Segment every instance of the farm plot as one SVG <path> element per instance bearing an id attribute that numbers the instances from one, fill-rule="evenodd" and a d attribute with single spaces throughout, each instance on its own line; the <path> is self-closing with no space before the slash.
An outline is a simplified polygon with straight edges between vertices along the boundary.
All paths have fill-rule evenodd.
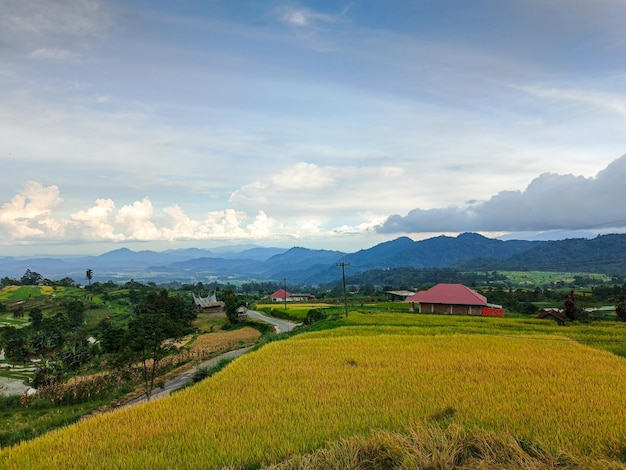
<path id="1" fill-rule="evenodd" d="M 371 334 L 371 328 L 352 327 L 349 335 L 328 336 L 303 334 L 287 341 L 271 343 L 257 352 L 242 357 L 209 380 L 166 399 L 103 416 L 49 434 L 35 440 L 0 452 L 0 466 L 27 468 L 88 468 L 96 462 L 99 468 L 221 468 L 226 465 L 249 467 L 280 461 L 292 455 L 312 451 L 338 439 L 369 433 L 373 428 L 402 432 L 425 423 L 439 422 L 505 434 L 555 452 L 602 457 L 625 451 L 626 409 L 621 405 L 626 392 L 626 361 L 610 353 L 581 345 L 564 337 L 537 335 L 528 338 L 481 335 L 441 335 Z"/>

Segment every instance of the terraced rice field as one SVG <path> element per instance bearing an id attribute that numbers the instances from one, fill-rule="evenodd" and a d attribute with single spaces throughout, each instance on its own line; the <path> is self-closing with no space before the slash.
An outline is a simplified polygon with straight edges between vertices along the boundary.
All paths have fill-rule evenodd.
<path id="1" fill-rule="evenodd" d="M 601 457 L 626 451 L 626 407 L 622 406 L 626 390 L 626 360 L 611 353 L 576 342 L 564 336 L 532 333 L 526 336 L 475 334 L 417 334 L 408 327 L 392 326 L 375 330 L 367 326 L 352 327 L 301 335 L 286 341 L 271 343 L 260 350 L 240 358 L 212 378 L 168 398 L 95 418 L 0 452 L 0 467 L 37 468 L 218 468 L 225 466 L 248 467 L 278 462 L 293 455 L 311 451 L 342 438 L 369 433 L 373 429 L 405 431 L 425 423 L 454 424 L 466 429 L 482 429 L 511 436 L 555 452 Z M 418 321 L 416 316 L 401 321 Z"/>

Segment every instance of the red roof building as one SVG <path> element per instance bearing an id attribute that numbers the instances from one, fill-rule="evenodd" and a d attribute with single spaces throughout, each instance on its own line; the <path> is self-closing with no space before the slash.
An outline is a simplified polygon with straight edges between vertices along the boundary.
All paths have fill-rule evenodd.
<path id="1" fill-rule="evenodd" d="M 291 294 L 283 289 L 281 289 L 270 295 L 270 300 L 274 302 L 284 301 L 285 299 L 289 300 L 291 296 Z"/>
<path id="2" fill-rule="evenodd" d="M 469 315 L 492 316 L 504 317 L 504 312 L 501 306 L 497 305 L 489 304 L 486 297 L 461 284 L 438 284 L 428 290 L 418 292 L 406 300 L 412 304 L 419 303 L 419 313 L 435 313 Z"/>
<path id="3" fill-rule="evenodd" d="M 304 302 L 315 301 L 315 295 L 307 293 L 290 293 L 284 290 L 285 289 L 281 289 L 270 295 L 270 300 L 273 302 L 281 302 L 285 301 L 290 302 Z"/>

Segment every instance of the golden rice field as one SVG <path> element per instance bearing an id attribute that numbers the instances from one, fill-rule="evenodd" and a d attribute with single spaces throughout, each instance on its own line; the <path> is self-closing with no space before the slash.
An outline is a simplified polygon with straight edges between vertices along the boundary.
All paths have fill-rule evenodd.
<path id="1" fill-rule="evenodd" d="M 41 294 L 46 295 L 52 295 L 54 292 L 54 288 L 51 286 L 41 286 L 39 287 Z"/>
<path id="2" fill-rule="evenodd" d="M 250 345 L 260 338 L 261 334 L 258 330 L 250 327 L 246 327 L 237 330 L 213 333 L 205 334 L 198 336 L 193 342 L 191 346 L 191 351 L 201 356 L 210 355 L 220 351 L 231 349 L 239 346 Z"/>
<path id="3" fill-rule="evenodd" d="M 553 451 L 582 456 L 610 456 L 626 451 L 626 360 L 610 353 L 582 345 L 564 337 L 540 335 L 521 337 L 474 334 L 420 335 L 414 334 L 372 334 L 370 327 L 353 327 L 348 335 L 303 334 L 286 341 L 275 342 L 237 360 L 210 379 L 170 397 L 88 420 L 0 452 L 0 468 L 192 468 L 251 467 L 282 461 L 294 455 L 309 452 L 350 436 L 365 435 L 375 428 L 401 432 L 427 424 L 451 425 L 511 435 Z"/>

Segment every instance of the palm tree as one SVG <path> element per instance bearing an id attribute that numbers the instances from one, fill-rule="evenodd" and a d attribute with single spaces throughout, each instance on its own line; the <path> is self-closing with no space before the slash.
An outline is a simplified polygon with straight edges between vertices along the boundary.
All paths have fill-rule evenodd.
<path id="1" fill-rule="evenodd" d="M 88 280 L 89 286 L 91 285 L 91 281 L 93 277 L 93 273 L 92 269 L 87 269 L 86 272 L 86 279 Z"/>

